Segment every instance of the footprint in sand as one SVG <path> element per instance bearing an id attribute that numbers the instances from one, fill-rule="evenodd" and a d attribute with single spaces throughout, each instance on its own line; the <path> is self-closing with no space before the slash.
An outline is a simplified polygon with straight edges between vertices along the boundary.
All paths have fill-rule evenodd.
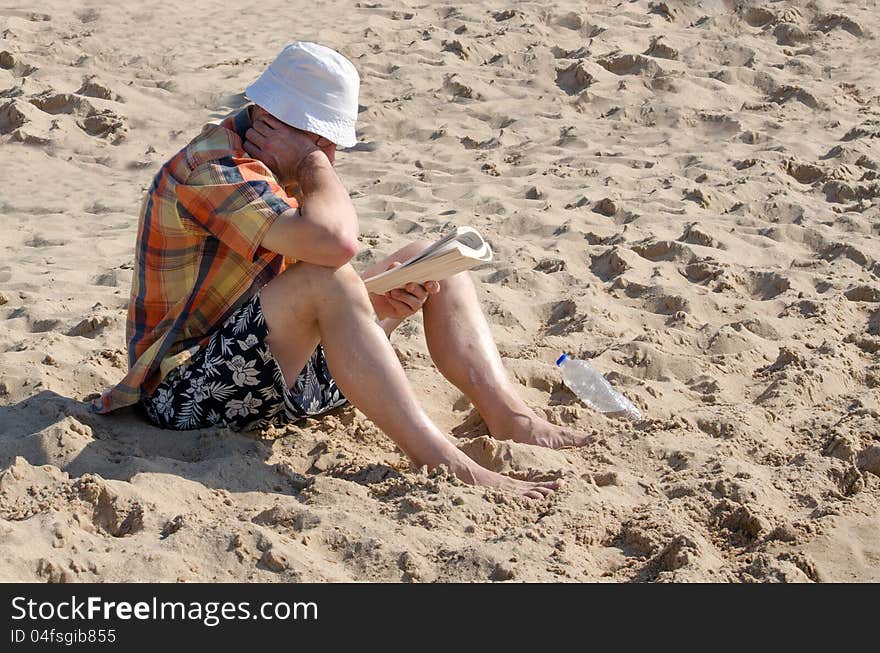
<path id="1" fill-rule="evenodd" d="M 626 260 L 632 255 L 627 253 L 619 247 L 613 247 L 598 255 L 591 255 L 591 263 L 590 268 L 594 275 L 603 281 L 610 281 L 633 267 L 632 262 Z"/>
<path id="2" fill-rule="evenodd" d="M 441 45 L 443 51 L 451 52 L 463 60 L 469 60 L 475 53 L 473 48 L 463 43 L 459 39 L 453 40 L 443 40 Z"/>
<path id="3" fill-rule="evenodd" d="M 742 8 L 741 15 L 746 23 L 753 27 L 763 27 L 776 21 L 776 14 L 768 9 L 757 6 L 750 6 Z"/>
<path id="4" fill-rule="evenodd" d="M 112 320 L 108 316 L 98 317 L 94 316 L 82 320 L 69 330 L 66 335 L 71 336 L 80 336 L 90 338 L 96 338 L 104 329 L 112 324 Z"/>
<path id="5" fill-rule="evenodd" d="M 573 333 L 578 333 L 583 332 L 586 328 L 588 319 L 587 315 L 579 312 L 576 303 L 572 300 L 562 300 L 552 303 L 548 308 L 549 311 L 546 320 L 547 325 L 545 331 L 546 335 L 564 336 Z"/>
<path id="6" fill-rule="evenodd" d="M 50 318 L 45 319 L 39 319 L 32 322 L 30 326 L 30 331 L 33 333 L 43 333 L 55 330 L 61 323 L 60 319 Z"/>
<path id="7" fill-rule="evenodd" d="M 598 59 L 597 63 L 610 72 L 619 76 L 638 75 L 650 77 L 654 77 L 663 73 L 662 69 L 657 63 L 642 55 L 625 54 L 616 56 Z"/>
<path id="8" fill-rule="evenodd" d="M 781 22 L 774 28 L 773 33 L 777 40 L 778 45 L 792 46 L 807 42 L 812 38 L 812 35 L 806 32 L 796 24 L 785 22 Z"/>
<path id="9" fill-rule="evenodd" d="M 563 259 L 555 258 L 544 258 L 537 263 L 533 269 L 547 274 L 563 271 L 566 269 L 566 264 Z"/>
<path id="10" fill-rule="evenodd" d="M 616 215 L 618 211 L 618 205 L 611 199 L 606 197 L 600 200 L 593 206 L 592 211 L 601 215 L 608 217 L 612 217 Z"/>
<path id="11" fill-rule="evenodd" d="M 94 22 L 100 18 L 101 14 L 99 10 L 94 8 L 88 8 L 75 13 L 76 17 L 83 23 L 89 23 Z"/>
<path id="12" fill-rule="evenodd" d="M 96 76 L 88 76 L 83 79 L 81 87 L 76 92 L 77 95 L 91 97 L 118 102 L 124 102 L 123 98 L 112 90 L 109 86 L 99 81 Z"/>
<path id="13" fill-rule="evenodd" d="M 579 31 L 588 25 L 581 14 L 574 12 L 568 12 L 568 13 L 557 16 L 553 19 L 552 23 L 561 27 L 574 31 Z"/>
<path id="14" fill-rule="evenodd" d="M 676 8 L 672 7 L 672 8 L 665 2 L 650 2 L 648 14 L 655 14 L 663 17 L 668 22 L 673 22 L 678 12 Z"/>
<path id="15" fill-rule="evenodd" d="M 503 304 L 490 299 L 484 300 L 484 309 L 489 320 L 493 324 L 497 324 L 505 327 L 522 329 L 523 323 L 517 318 L 516 314 Z"/>
<path id="16" fill-rule="evenodd" d="M 663 42 L 663 36 L 656 36 L 653 37 L 649 46 L 643 53 L 645 55 L 658 58 L 673 60 L 677 60 L 679 57 L 679 51 Z"/>
<path id="17" fill-rule="evenodd" d="M 461 81 L 455 74 L 445 77 L 444 84 L 444 90 L 451 95 L 453 99 L 459 98 L 468 99 L 473 99 L 477 100 L 482 99 L 482 95 L 466 84 Z"/>
<path id="18" fill-rule="evenodd" d="M 825 172 L 819 167 L 813 164 L 801 162 L 792 159 L 787 162 L 785 167 L 786 173 L 802 184 L 811 185 L 825 177 Z"/>
<path id="19" fill-rule="evenodd" d="M 696 259 L 694 252 L 687 246 L 675 241 L 657 240 L 649 240 L 649 241 L 632 245 L 630 249 L 643 258 L 653 262 L 670 261 L 684 263 L 689 263 Z"/>
<path id="20" fill-rule="evenodd" d="M 780 105 L 784 105 L 792 100 L 799 102 L 812 109 L 820 109 L 820 101 L 810 92 L 801 87 L 793 85 L 782 85 L 769 94 L 767 99 L 771 102 Z"/>
<path id="21" fill-rule="evenodd" d="M 709 281 L 714 281 L 723 275 L 725 270 L 723 266 L 717 262 L 711 259 L 704 259 L 692 263 L 686 266 L 680 271 L 682 275 L 692 283 L 699 284 Z"/>
<path id="22" fill-rule="evenodd" d="M 821 31 L 827 33 L 835 29 L 841 29 L 853 35 L 860 38 L 864 36 L 864 32 L 861 26 L 856 22 L 845 15 L 837 14 L 826 14 L 818 19 L 815 23 L 815 27 Z"/>
<path id="23" fill-rule="evenodd" d="M 567 68 L 557 68 L 556 85 L 569 95 L 575 95 L 580 93 L 587 89 L 596 79 L 590 74 L 582 61 L 571 63 Z"/>
<path id="24" fill-rule="evenodd" d="M 108 137 L 114 145 L 124 139 L 127 131 L 127 126 L 125 120 L 120 116 L 109 109 L 105 109 L 98 113 L 87 116 L 81 121 L 77 122 L 78 126 L 89 135 L 97 137 Z"/>
<path id="25" fill-rule="evenodd" d="M 9 70 L 13 76 L 21 78 L 28 76 L 37 70 L 37 68 L 25 63 L 18 57 L 9 51 L 4 50 L 0 52 L 0 69 Z"/>
<path id="26" fill-rule="evenodd" d="M 880 137 L 880 120 L 874 119 L 869 119 L 853 127 L 840 139 L 843 141 L 850 141 L 865 138 L 875 139 Z"/>
<path id="27" fill-rule="evenodd" d="M 678 240 L 681 242 L 713 248 L 723 249 L 719 241 L 698 227 L 696 222 L 686 225 L 683 234 Z"/>
<path id="28" fill-rule="evenodd" d="M 746 291 L 751 298 L 763 301 L 773 299 L 785 292 L 791 289 L 791 280 L 784 275 L 774 271 L 754 271 L 750 270 L 745 273 L 743 283 Z"/>
<path id="29" fill-rule="evenodd" d="M 498 11 L 492 15 L 496 22 L 502 22 L 510 20 L 518 16 L 522 17 L 523 15 L 521 11 L 510 9 Z"/>
<path id="30" fill-rule="evenodd" d="M 94 285 L 108 287 L 117 287 L 119 284 L 116 271 L 111 270 L 97 276 L 92 282 Z"/>
<path id="31" fill-rule="evenodd" d="M 860 284 L 844 292 L 844 296 L 847 300 L 855 302 L 865 302 L 876 303 L 880 302 L 880 288 L 865 284 Z"/>
<path id="32" fill-rule="evenodd" d="M 33 235 L 24 242 L 25 246 L 36 248 L 54 247 L 66 245 L 67 241 L 59 239 L 47 239 L 39 235 Z"/>
<path id="33" fill-rule="evenodd" d="M 866 269 L 870 268 L 873 262 L 863 251 L 848 243 L 840 242 L 836 242 L 820 248 L 816 256 L 822 260 L 833 261 L 841 258 L 845 258 L 850 260 Z"/>
<path id="34" fill-rule="evenodd" d="M 652 290 L 643 299 L 643 307 L 648 311 L 655 314 L 660 315 L 674 316 L 680 313 L 688 314 L 692 312 L 691 305 L 687 298 L 677 295 L 669 294 Z"/>

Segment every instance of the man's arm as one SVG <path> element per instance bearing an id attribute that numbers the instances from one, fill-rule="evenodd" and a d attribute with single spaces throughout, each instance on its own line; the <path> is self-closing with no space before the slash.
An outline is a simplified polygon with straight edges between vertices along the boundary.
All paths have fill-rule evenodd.
<path id="1" fill-rule="evenodd" d="M 337 268 L 348 262 L 357 251 L 358 224 L 356 213 L 346 190 L 336 174 L 330 161 L 307 133 L 284 124 L 268 114 L 263 114 L 246 133 L 245 150 L 268 166 L 284 184 L 297 180 L 303 193 L 302 207 L 284 213 L 275 220 L 264 236 L 261 244 L 266 248 L 292 258 L 324 266 Z"/>
<path id="2" fill-rule="evenodd" d="M 319 150 L 307 155 L 299 167 L 298 178 L 303 195 L 303 204 L 302 208 L 288 210 L 276 219 L 263 237 L 262 246 L 291 258 L 323 266 L 337 268 L 348 262 L 357 252 L 358 223 L 356 214 L 347 192 L 324 154 Z"/>

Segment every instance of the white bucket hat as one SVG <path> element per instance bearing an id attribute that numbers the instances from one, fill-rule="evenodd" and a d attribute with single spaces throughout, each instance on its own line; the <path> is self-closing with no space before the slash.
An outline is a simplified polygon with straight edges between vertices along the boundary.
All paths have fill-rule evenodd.
<path id="1" fill-rule="evenodd" d="M 351 147 L 357 143 L 355 128 L 358 111 L 359 76 L 353 64 L 345 57 L 332 49 L 310 42 L 296 42 L 286 46 L 259 78 L 246 89 L 246 95 L 254 102 L 286 124 L 321 136 L 344 148 Z"/>

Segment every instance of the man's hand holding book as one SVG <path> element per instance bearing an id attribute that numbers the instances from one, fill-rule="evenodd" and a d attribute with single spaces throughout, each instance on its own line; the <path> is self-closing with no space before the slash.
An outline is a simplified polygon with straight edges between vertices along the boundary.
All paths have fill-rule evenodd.
<path id="1" fill-rule="evenodd" d="M 377 316 L 380 321 L 390 318 L 400 320 L 407 318 L 419 311 L 430 295 L 437 294 L 440 290 L 440 283 L 432 280 L 421 283 L 412 282 L 404 283 L 401 287 L 392 289 L 382 294 L 370 292 L 370 299 Z M 402 266 L 401 262 L 392 262 L 385 271 L 389 271 Z"/>

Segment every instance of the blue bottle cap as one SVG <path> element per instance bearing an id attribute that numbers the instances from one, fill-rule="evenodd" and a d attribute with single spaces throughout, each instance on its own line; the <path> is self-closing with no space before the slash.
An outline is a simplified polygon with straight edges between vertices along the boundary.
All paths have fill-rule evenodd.
<path id="1" fill-rule="evenodd" d="M 563 361 L 568 357 L 566 353 L 564 353 L 557 359 L 556 364 L 557 366 L 561 365 L 562 361 Z"/>

